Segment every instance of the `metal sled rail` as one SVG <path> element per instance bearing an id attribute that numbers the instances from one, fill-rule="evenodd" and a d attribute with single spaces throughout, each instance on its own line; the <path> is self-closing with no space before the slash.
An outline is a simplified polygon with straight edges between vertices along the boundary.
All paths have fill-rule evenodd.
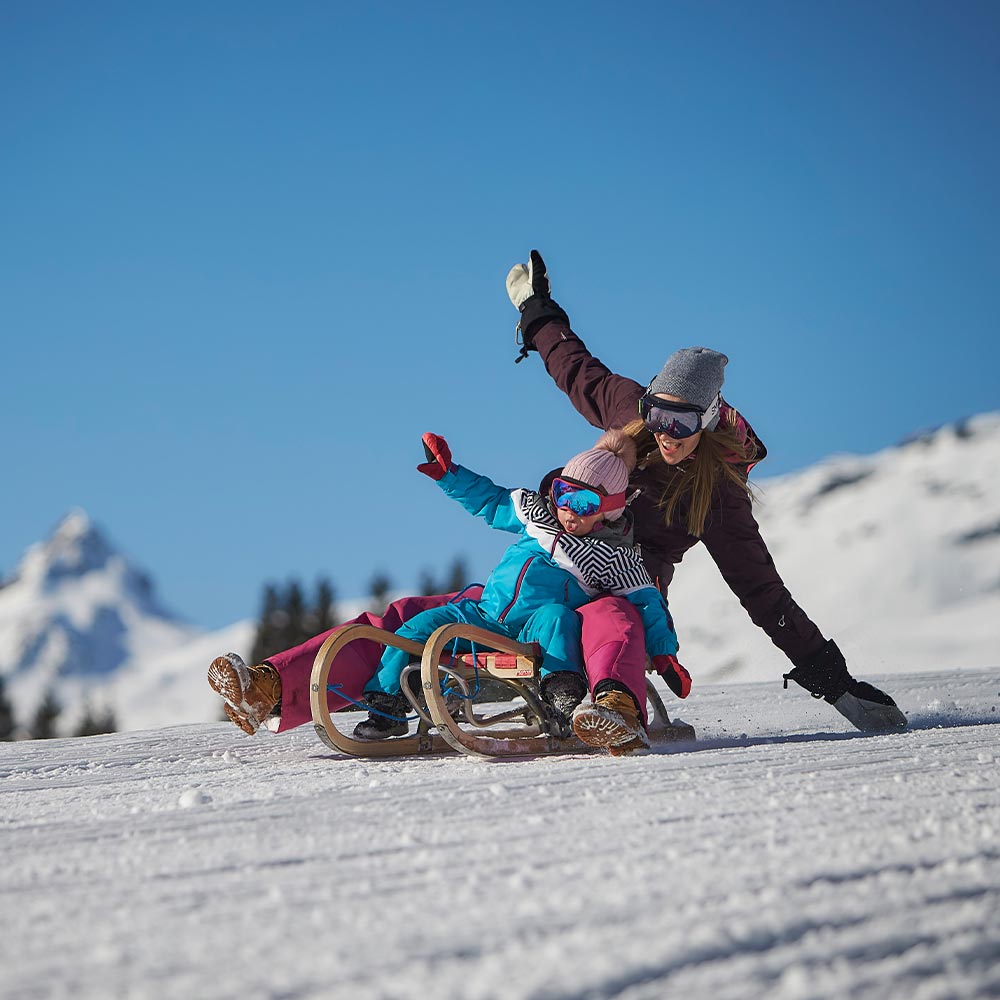
<path id="1" fill-rule="evenodd" d="M 544 710 L 536 692 L 523 681 L 537 679 L 539 658 L 535 648 L 481 628 L 463 623 L 452 623 L 438 627 L 427 640 L 421 659 L 421 683 L 428 710 L 441 736 L 455 750 L 474 757 L 517 756 L 570 752 L 585 752 L 592 749 L 573 736 L 562 740 L 543 731 Z M 480 718 L 473 728 L 463 728 L 448 710 L 440 681 L 442 673 L 459 684 L 465 696 L 469 695 L 469 684 L 475 682 L 477 671 L 503 683 L 525 699 L 525 725 L 518 730 L 500 731 L 486 728 L 500 719 Z M 473 666 L 471 655 L 454 658 L 454 664 L 442 666 L 447 645 L 456 639 L 475 643 L 477 647 L 514 655 L 514 665 L 501 665 L 487 653 L 477 655 Z"/>

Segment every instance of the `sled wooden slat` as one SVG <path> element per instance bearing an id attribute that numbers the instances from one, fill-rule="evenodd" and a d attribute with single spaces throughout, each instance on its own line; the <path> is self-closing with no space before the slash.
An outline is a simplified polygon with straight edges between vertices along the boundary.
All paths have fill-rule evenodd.
<path id="1" fill-rule="evenodd" d="M 341 650 L 351 642 L 366 639 L 405 650 L 418 657 L 424 649 L 422 644 L 366 624 L 353 624 L 333 632 L 322 644 L 315 657 L 310 686 L 310 703 L 314 728 L 321 741 L 332 749 L 354 756 L 376 757 L 387 756 L 402 756 L 451 752 L 452 746 L 438 735 L 430 733 L 422 719 L 415 735 L 375 741 L 359 741 L 338 730 L 333 721 L 327 702 L 330 669 L 334 659 Z"/>

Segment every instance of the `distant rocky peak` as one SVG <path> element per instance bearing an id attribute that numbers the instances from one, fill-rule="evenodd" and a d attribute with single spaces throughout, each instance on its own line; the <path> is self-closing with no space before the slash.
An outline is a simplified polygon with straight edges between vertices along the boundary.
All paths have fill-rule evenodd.
<path id="1" fill-rule="evenodd" d="M 17 570 L 17 577 L 26 582 L 32 582 L 42 585 L 51 585 L 68 577 L 77 578 L 104 568 L 117 554 L 84 510 L 76 509 L 67 514 L 58 524 L 47 539 L 30 547 Z"/>
<path id="2" fill-rule="evenodd" d="M 1000 432 L 1000 411 L 985 413 L 963 418 L 952 422 L 916 431 L 904 437 L 899 443 L 899 447 L 910 448 L 915 446 L 932 447 L 947 441 L 968 442 L 986 435 L 994 435 Z"/>

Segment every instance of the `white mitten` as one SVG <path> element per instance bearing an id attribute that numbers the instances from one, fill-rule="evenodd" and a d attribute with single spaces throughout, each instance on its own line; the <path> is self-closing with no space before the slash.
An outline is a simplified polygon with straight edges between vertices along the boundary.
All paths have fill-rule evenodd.
<path id="1" fill-rule="evenodd" d="M 506 288 L 512 304 L 520 311 L 530 297 L 537 294 L 550 295 L 550 287 L 545 264 L 541 256 L 536 250 L 531 250 L 528 264 L 519 263 L 513 266 L 508 273 L 506 280 Z"/>

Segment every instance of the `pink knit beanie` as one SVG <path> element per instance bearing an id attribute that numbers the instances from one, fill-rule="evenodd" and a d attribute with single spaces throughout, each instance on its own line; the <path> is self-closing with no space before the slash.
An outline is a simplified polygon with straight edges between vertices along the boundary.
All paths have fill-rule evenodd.
<path id="1" fill-rule="evenodd" d="M 563 476 L 591 486 L 599 486 L 609 495 L 623 493 L 628 488 L 629 475 L 636 465 L 636 450 L 634 440 L 621 430 L 612 430 L 604 433 L 593 448 L 576 455 L 567 462 L 562 471 Z M 623 509 L 606 513 L 605 519 L 612 520 L 620 519 Z"/>

